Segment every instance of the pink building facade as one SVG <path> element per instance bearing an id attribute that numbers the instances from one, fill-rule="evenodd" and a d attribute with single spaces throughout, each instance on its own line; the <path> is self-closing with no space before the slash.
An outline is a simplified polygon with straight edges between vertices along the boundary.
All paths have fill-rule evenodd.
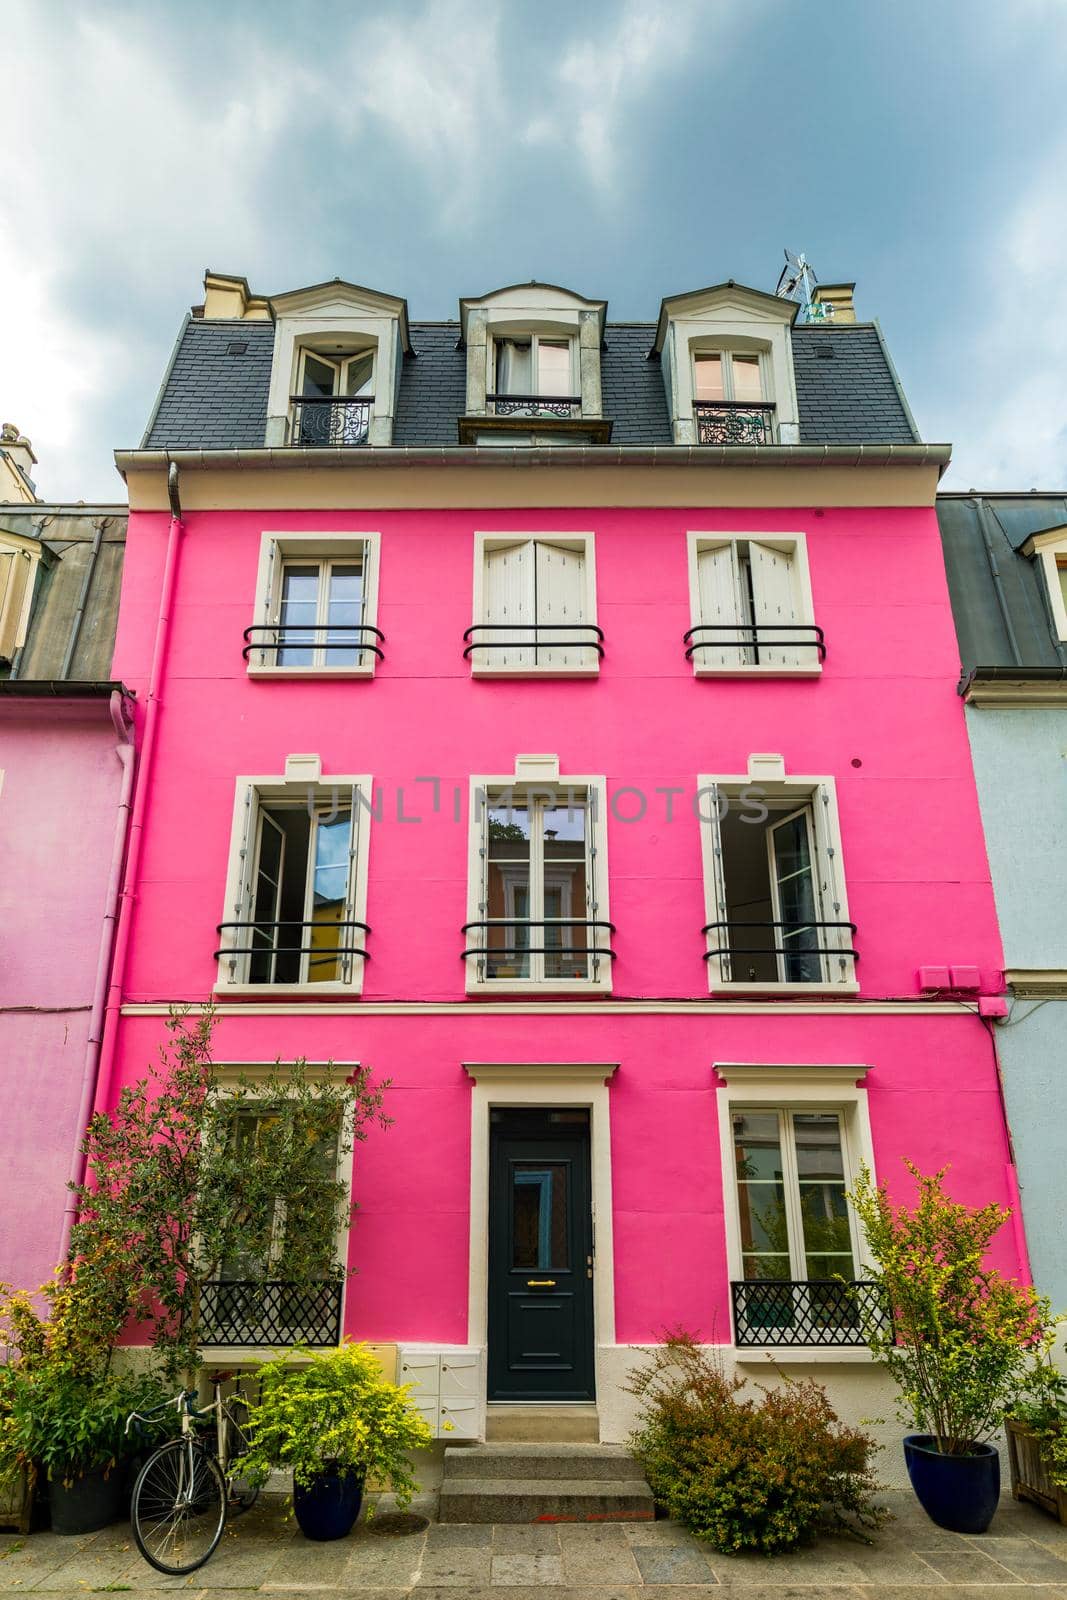
<path id="1" fill-rule="evenodd" d="M 956 648 L 932 500 L 946 450 L 920 444 L 876 332 L 840 304 L 836 322 L 795 327 L 796 306 L 728 284 L 665 302 L 658 326 L 613 328 L 602 304 L 542 285 L 463 302 L 458 324 L 409 324 L 403 302 L 341 284 L 259 302 L 241 280 L 208 279 L 206 302 L 186 325 L 144 447 L 119 454 L 132 505 L 115 669 L 144 702 L 155 673 L 156 725 L 141 781 L 144 826 L 98 1097 L 106 1105 L 156 1054 L 170 1005 L 217 1003 L 216 1060 L 234 1068 L 280 1059 L 366 1064 L 388 1087 L 389 1127 L 358 1148 L 352 1182 L 360 1212 L 339 1250 L 355 1272 L 320 1327 L 396 1349 L 403 1374 L 421 1377 L 427 1414 L 460 1435 L 483 1436 L 488 1406 L 594 1407 L 601 1439 L 624 1438 L 632 1351 L 682 1324 L 746 1372 L 815 1369 L 850 1415 L 870 1409 L 872 1386 L 847 1282 L 863 1284 L 863 1248 L 844 1195 L 864 1162 L 905 1195 L 904 1156 L 928 1170 L 948 1163 L 959 1198 L 1014 1204 L 1015 1183 L 987 1020 L 1002 990 L 1001 955 L 956 678 Z M 265 1337 L 233 1287 L 220 1293 L 212 1353 L 248 1359 Z M 1000 1266 L 1027 1272 L 1019 1227 L 1001 1236 Z"/>

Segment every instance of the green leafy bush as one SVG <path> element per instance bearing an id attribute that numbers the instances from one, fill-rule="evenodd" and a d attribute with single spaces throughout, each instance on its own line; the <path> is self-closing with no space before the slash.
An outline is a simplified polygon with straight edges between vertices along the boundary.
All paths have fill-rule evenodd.
<path id="1" fill-rule="evenodd" d="M 975 1208 L 953 1201 L 944 1191 L 945 1169 L 925 1176 L 912 1162 L 904 1162 L 919 1188 L 914 1205 L 892 1204 L 885 1183 L 878 1187 L 865 1167 L 849 1197 L 863 1226 L 868 1254 L 875 1265 L 863 1274 L 879 1284 L 892 1321 L 870 1322 L 864 1330 L 870 1350 L 899 1388 L 902 1418 L 935 1440 L 942 1454 L 969 1453 L 975 1444 L 989 1440 L 1026 1389 L 1035 1352 L 1042 1347 L 1049 1319 L 1049 1305 L 1031 1288 L 1008 1279 L 985 1264 L 991 1242 L 1011 1212 L 994 1203 Z"/>
<path id="2" fill-rule="evenodd" d="M 869 1462 L 875 1446 L 866 1435 L 839 1422 L 822 1388 L 813 1382 L 785 1381 L 780 1389 L 758 1388 L 757 1397 L 744 1396 L 744 1381 L 727 1379 L 718 1360 L 682 1331 L 674 1331 L 631 1376 L 627 1388 L 640 1402 L 640 1420 L 631 1442 L 657 1500 L 694 1533 L 723 1552 L 758 1551 L 770 1555 L 813 1539 L 819 1531 L 837 1527 L 862 1535 L 878 1527 L 886 1515 L 873 1501 L 877 1487 Z"/>
<path id="3" fill-rule="evenodd" d="M 156 1379 L 149 1375 L 110 1372 L 102 1378 L 86 1379 L 60 1370 L 30 1374 L 16 1371 L 10 1399 L 10 1424 L 4 1438 L 4 1448 L 13 1451 L 15 1460 L 44 1470 L 48 1477 L 71 1480 L 94 1468 L 109 1468 L 135 1451 L 175 1431 L 175 1413 L 164 1413 L 139 1431 L 135 1439 L 126 1434 L 126 1422 L 132 1412 L 147 1412 L 169 1398 Z"/>
<path id="4" fill-rule="evenodd" d="M 362 1345 L 347 1343 L 325 1354 L 287 1353 L 259 1367 L 260 1397 L 251 1407 L 247 1430 L 252 1450 L 242 1461 L 242 1477 L 262 1482 L 273 1468 L 291 1469 L 296 1483 L 306 1488 L 326 1467 L 353 1470 L 391 1488 L 402 1505 L 408 1504 L 417 1486 L 407 1453 L 431 1443 L 432 1434 L 409 1400 L 409 1386 L 398 1386 L 384 1379 L 376 1358 Z"/>

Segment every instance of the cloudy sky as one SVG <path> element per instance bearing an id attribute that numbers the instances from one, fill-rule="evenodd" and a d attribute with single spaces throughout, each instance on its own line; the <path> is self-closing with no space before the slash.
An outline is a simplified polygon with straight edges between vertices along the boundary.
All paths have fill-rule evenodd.
<path id="1" fill-rule="evenodd" d="M 730 277 L 773 289 L 785 247 L 805 251 L 823 280 L 856 279 L 859 315 L 880 319 L 924 438 L 955 443 L 950 486 L 1067 488 L 1067 94 L 1067 0 L 522 0 L 209 0 L 4 0 L 0 22 L 0 415 L 32 436 L 43 498 L 121 499 L 110 451 L 138 443 L 184 310 L 199 298 L 204 267 L 246 275 L 255 291 L 272 293 L 339 275 L 407 298 L 414 318 L 454 317 L 458 296 L 537 276 L 609 300 L 612 318 L 653 319 L 662 296 Z"/>

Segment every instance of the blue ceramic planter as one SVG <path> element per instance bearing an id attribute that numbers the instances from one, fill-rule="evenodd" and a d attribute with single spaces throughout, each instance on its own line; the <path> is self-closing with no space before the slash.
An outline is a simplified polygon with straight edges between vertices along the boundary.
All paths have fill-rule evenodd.
<path id="1" fill-rule="evenodd" d="M 938 1451 L 931 1435 L 912 1435 L 904 1438 L 905 1459 L 912 1486 L 923 1509 L 935 1524 L 950 1531 L 967 1534 L 980 1534 L 988 1529 L 997 1508 L 1000 1492 L 1000 1458 L 996 1447 L 978 1443 L 967 1455 L 946 1455 Z"/>
<path id="2" fill-rule="evenodd" d="M 296 1519 L 305 1537 L 317 1541 L 330 1541 L 347 1536 L 358 1517 L 362 1502 L 363 1478 L 353 1471 L 342 1472 L 335 1469 L 323 1470 L 309 1487 L 294 1486 L 293 1502 Z"/>

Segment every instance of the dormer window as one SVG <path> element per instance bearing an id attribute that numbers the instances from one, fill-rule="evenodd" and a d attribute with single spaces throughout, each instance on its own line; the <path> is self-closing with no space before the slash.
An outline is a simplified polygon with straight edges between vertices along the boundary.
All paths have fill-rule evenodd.
<path id="1" fill-rule="evenodd" d="M 1052 624 L 1057 640 L 1062 643 L 1067 642 L 1067 526 L 1059 526 L 1031 536 L 1022 547 L 1023 553 L 1038 560 L 1044 576 Z"/>
<path id="2" fill-rule="evenodd" d="M 573 370 L 572 340 L 531 334 L 530 338 L 502 337 L 494 341 L 495 371 L 495 390 L 489 397 L 496 415 L 572 417 L 581 413 L 581 397 L 573 392 L 576 387 Z"/>
<path id="3" fill-rule="evenodd" d="M 693 412 L 697 445 L 774 444 L 774 406 L 768 395 L 768 378 L 761 353 L 732 350 L 698 351 L 693 354 Z"/>
<path id="4" fill-rule="evenodd" d="M 332 359 L 307 349 L 301 355 L 301 379 L 299 391 L 293 398 L 292 443 L 304 446 L 353 446 L 367 442 L 373 396 L 374 351 L 364 351 L 351 356 Z"/>

